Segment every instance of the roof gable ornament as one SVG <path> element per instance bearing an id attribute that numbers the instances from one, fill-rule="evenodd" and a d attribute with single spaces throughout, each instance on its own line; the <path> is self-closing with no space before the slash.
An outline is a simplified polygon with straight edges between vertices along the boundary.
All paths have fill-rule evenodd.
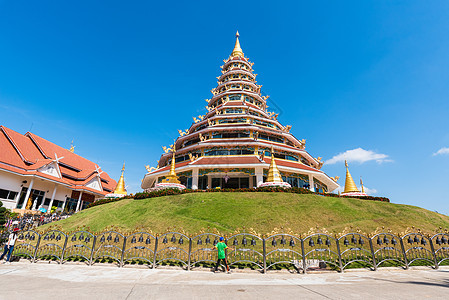
<path id="1" fill-rule="evenodd" d="M 59 161 L 63 159 L 65 157 L 59 157 L 59 159 L 56 153 L 54 153 L 55 157 L 55 159 L 53 161 L 59 164 Z"/>
<path id="2" fill-rule="evenodd" d="M 53 161 L 48 164 L 43 166 L 36 171 L 55 177 L 60 178 L 62 178 L 58 165 L 56 162 Z"/>
<path id="3" fill-rule="evenodd" d="M 103 191 L 102 186 L 100 182 L 100 181 L 99 177 L 93 177 L 89 182 L 85 184 L 85 187 L 91 188 L 95 190 L 102 191 Z"/>

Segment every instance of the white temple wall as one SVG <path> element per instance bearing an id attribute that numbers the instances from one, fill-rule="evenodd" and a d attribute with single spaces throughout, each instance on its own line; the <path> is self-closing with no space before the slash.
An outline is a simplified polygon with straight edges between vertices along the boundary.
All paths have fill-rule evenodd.
<path id="1" fill-rule="evenodd" d="M 196 168 L 192 169 L 192 189 L 198 189 L 198 170 L 199 169 Z"/>
<path id="2" fill-rule="evenodd" d="M 255 172 L 257 187 L 261 184 L 263 183 L 263 167 L 257 167 L 256 169 L 255 167 Z"/>
<path id="3" fill-rule="evenodd" d="M 10 191 L 17 192 L 19 196 L 21 188 L 22 182 L 22 181 L 27 180 L 29 183 L 29 180 L 22 176 L 7 172 L 3 171 L 0 171 L 0 189 L 8 190 Z M 6 199 L 0 198 L 0 200 L 3 204 L 4 208 L 11 209 L 15 208 L 16 199 Z"/>
<path id="4" fill-rule="evenodd" d="M 17 206 L 21 191 L 23 187 L 29 188 L 31 182 L 34 178 L 32 189 L 36 190 L 45 191 L 44 199 L 47 198 L 51 199 L 56 184 L 57 187 L 54 199 L 60 201 L 65 201 L 67 196 L 70 197 L 72 190 L 63 185 L 58 184 L 47 180 L 29 176 L 25 176 L 11 173 L 3 171 L 0 171 L 0 189 L 16 192 L 18 193 L 14 199 L 6 199 L 0 198 L 0 200 L 5 208 L 11 209 L 15 209 Z M 45 204 L 44 208 L 48 208 Z M 23 183 L 24 180 L 27 183 Z"/>

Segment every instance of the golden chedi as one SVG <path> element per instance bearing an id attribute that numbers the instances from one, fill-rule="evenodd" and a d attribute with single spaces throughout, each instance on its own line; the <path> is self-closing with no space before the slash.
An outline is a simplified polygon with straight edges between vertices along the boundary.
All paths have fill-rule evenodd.
<path id="1" fill-rule="evenodd" d="M 272 146 L 271 151 L 271 160 L 266 181 L 259 186 L 260 187 L 276 187 L 291 188 L 290 184 L 283 181 L 282 178 L 281 174 L 276 164 L 274 156 L 274 150 Z"/>
<path id="2" fill-rule="evenodd" d="M 344 192 L 340 194 L 343 196 L 368 196 L 364 191 L 363 185 L 362 181 L 362 192 L 360 192 L 355 183 L 349 171 L 348 164 L 346 160 L 345 159 L 346 175 Z"/>
<path id="3" fill-rule="evenodd" d="M 175 171 L 175 162 L 176 164 L 175 157 L 175 149 L 173 146 L 173 152 L 170 170 L 169 174 L 164 177 L 166 178 L 161 179 L 161 182 L 156 184 L 155 187 L 157 189 L 166 189 L 170 188 L 181 189 L 181 190 L 186 188 L 185 186 L 181 184 Z"/>
<path id="4" fill-rule="evenodd" d="M 125 167 L 125 163 L 124 163 L 121 171 L 121 175 L 119 180 L 115 188 L 113 193 L 105 195 L 106 198 L 118 198 L 123 197 L 127 195 L 127 191 L 125 186 L 124 175 Z"/>

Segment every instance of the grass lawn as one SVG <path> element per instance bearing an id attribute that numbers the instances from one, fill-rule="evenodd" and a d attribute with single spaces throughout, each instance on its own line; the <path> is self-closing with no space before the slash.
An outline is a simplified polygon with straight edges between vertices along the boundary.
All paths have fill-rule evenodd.
<path id="1" fill-rule="evenodd" d="M 128 232 L 140 227 L 146 230 L 161 233 L 171 230 L 184 230 L 189 234 L 198 233 L 202 230 L 211 231 L 215 229 L 224 234 L 233 232 L 237 229 L 255 230 L 257 233 L 266 234 L 271 232 L 276 228 L 286 231 L 290 228 L 295 234 L 307 233 L 312 227 L 326 228 L 329 232 L 336 233 L 352 226 L 353 230 L 359 229 L 366 233 L 371 233 L 379 227 L 385 226 L 385 230 L 391 229 L 395 233 L 400 233 L 413 226 L 431 234 L 437 227 L 449 228 L 449 217 L 414 206 L 355 199 L 349 199 L 297 194 L 268 192 L 240 193 L 216 193 L 194 193 L 139 200 L 127 199 L 86 209 L 67 219 L 53 224 L 60 225 L 64 231 L 74 230 L 79 226 L 88 226 L 91 231 L 99 232 L 109 226 L 114 225 L 121 230 Z"/>

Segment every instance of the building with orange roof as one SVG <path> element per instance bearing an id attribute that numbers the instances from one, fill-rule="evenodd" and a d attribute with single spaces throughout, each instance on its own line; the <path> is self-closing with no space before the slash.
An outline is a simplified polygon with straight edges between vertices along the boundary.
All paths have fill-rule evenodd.
<path id="1" fill-rule="evenodd" d="M 36 211 L 40 208 L 48 209 L 55 206 L 60 210 L 78 211 L 84 208 L 89 204 L 113 191 L 117 181 L 110 178 L 108 174 L 102 171 L 98 165 L 74 153 L 73 148 L 68 150 L 30 132 L 23 135 L 4 126 L 0 126 L 0 199 L 5 207 L 11 209 Z"/>
<path id="2" fill-rule="evenodd" d="M 193 189 L 222 188 L 251 188 L 260 186 L 269 179 L 270 164 L 276 167 L 282 178 L 277 181 L 288 183 L 291 187 L 301 187 L 320 192 L 331 192 L 339 187 L 336 178 L 332 178 L 320 170 L 323 164 L 320 157 L 315 158 L 305 150 L 306 140 L 299 140 L 290 132 L 291 126 L 282 125 L 278 120 L 278 115 L 268 110 L 267 102 L 268 96 L 263 96 L 253 71 L 253 65 L 243 53 L 237 32 L 235 45 L 230 57 L 224 61 L 216 88 L 212 89 L 212 98 L 207 100 L 207 113 L 193 118 L 193 122 L 187 130 L 179 130 L 179 135 L 172 146 L 163 147 L 164 152 L 161 156 L 156 167 L 146 166 L 148 173 L 143 177 L 141 188 L 150 189 L 165 181 L 172 168 L 171 159 L 175 159 L 176 173 L 181 184 Z M 271 163 L 272 158 L 276 163 Z"/>

